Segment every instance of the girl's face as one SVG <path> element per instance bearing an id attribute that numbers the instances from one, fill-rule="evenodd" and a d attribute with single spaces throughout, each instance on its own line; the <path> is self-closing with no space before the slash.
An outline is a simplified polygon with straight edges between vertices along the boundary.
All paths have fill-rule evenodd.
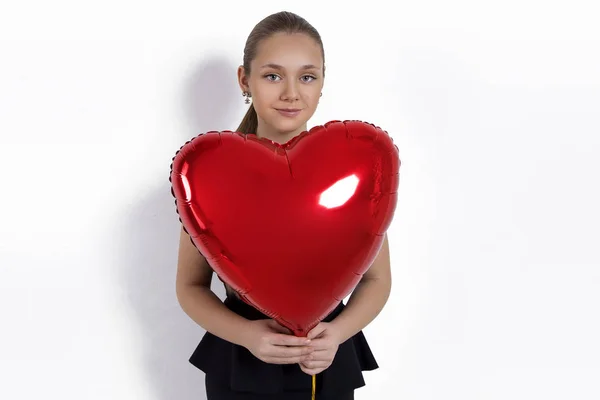
<path id="1" fill-rule="evenodd" d="M 242 89 L 250 92 L 254 107 L 258 116 L 257 136 L 268 138 L 279 143 L 286 142 L 306 129 L 307 122 L 315 112 L 323 86 L 324 70 L 323 60 L 320 46 L 306 34 L 294 34 L 278 33 L 262 41 L 259 45 L 256 58 L 251 62 L 251 75 L 246 77 L 242 66 L 238 71 L 239 82 Z M 285 112 L 286 109 L 295 111 Z"/>

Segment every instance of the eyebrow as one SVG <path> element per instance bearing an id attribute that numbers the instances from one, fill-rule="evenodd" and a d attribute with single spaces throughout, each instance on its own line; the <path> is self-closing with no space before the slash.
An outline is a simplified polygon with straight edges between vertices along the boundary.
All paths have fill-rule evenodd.
<path id="1" fill-rule="evenodd" d="M 284 68 L 280 65 L 272 63 L 269 63 L 262 66 L 260 67 L 263 68 L 270 68 L 282 70 Z M 320 68 L 312 64 L 306 64 L 301 67 L 301 69 L 320 69 Z"/>

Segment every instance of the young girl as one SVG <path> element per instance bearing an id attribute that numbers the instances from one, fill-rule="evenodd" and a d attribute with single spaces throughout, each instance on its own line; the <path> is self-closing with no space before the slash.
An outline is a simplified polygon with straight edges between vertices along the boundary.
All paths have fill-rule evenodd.
<path id="1" fill-rule="evenodd" d="M 308 339 L 296 337 L 285 328 L 241 300 L 233 289 L 224 282 L 227 296 L 223 303 L 211 289 L 212 269 L 182 228 L 181 232 L 176 283 L 177 297 L 183 310 L 197 323 L 207 331 L 189 361 L 206 374 L 207 400 L 311 400 L 312 376 L 316 374 L 316 400 L 353 400 L 355 389 L 366 385 L 361 372 L 379 367 L 361 330 L 375 318 L 384 306 L 390 293 L 391 279 L 388 241 L 386 237 L 377 257 L 352 294 L 346 306 L 343 302 L 308 334 Z M 307 122 L 315 112 L 321 95 L 325 73 L 323 45 L 319 33 L 304 19 L 290 12 L 280 12 L 263 19 L 252 31 L 245 46 L 243 64 L 238 70 L 239 84 L 247 103 L 252 102 L 237 131 L 284 143 L 307 129 Z"/>

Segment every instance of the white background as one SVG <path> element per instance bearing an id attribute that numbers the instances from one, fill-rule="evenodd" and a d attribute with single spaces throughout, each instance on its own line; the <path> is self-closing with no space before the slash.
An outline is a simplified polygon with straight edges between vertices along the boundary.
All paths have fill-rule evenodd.
<path id="1" fill-rule="evenodd" d="M 337 6 L 322 1 L 284 2 L 117 1 L 93 2 L 21 2 L 0 6 L 0 170 L 2 186 L 0 216 L 0 399 L 188 400 L 204 398 L 203 374 L 186 361 L 204 332 L 179 309 L 174 290 L 179 225 L 168 181 L 170 160 L 183 142 L 206 130 L 236 129 L 246 108 L 235 78 L 246 38 L 255 23 L 272 12 L 287 10 L 301 14 L 319 30 L 325 43 L 327 75 L 320 106 L 309 127 L 335 119 L 359 119 L 377 124 L 391 133 L 402 159 L 399 203 L 390 234 L 394 283 L 389 304 L 365 332 L 381 368 L 364 374 L 368 385 L 357 391 L 357 399 L 454 400 L 600 399 L 600 323 L 597 310 L 600 303 L 600 182 L 600 30 L 592 1 L 434 1 L 341 3 Z"/>

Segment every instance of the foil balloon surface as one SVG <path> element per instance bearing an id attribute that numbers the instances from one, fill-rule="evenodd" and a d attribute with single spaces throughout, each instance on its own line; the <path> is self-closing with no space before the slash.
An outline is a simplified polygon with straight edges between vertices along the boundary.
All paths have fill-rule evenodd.
<path id="1" fill-rule="evenodd" d="M 283 145 L 255 135 L 228 131 L 212 131 L 200 134 L 183 145 L 173 158 L 170 171 L 171 192 L 174 197 L 179 218 L 194 244 L 221 279 L 232 287 L 243 300 L 288 328 L 297 336 L 304 336 L 336 307 L 357 285 L 376 257 L 396 210 L 400 162 L 398 150 L 388 133 L 373 124 L 352 120 L 329 122 L 303 132 Z"/>

